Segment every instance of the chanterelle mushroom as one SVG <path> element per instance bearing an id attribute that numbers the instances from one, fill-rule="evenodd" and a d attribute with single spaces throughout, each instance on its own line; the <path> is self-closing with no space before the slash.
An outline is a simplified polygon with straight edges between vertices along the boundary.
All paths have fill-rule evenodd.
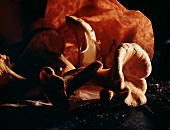
<path id="1" fill-rule="evenodd" d="M 138 44 L 132 43 L 123 43 L 117 50 L 115 54 L 114 65 L 112 69 L 113 73 L 114 73 L 113 76 L 115 81 L 119 81 L 116 84 L 116 88 L 118 91 L 119 92 L 125 92 L 128 94 L 127 95 L 124 101 L 128 106 L 136 106 L 145 104 L 147 100 L 145 94 L 145 93 L 147 89 L 147 84 L 145 78 L 149 76 L 151 72 L 152 69 L 150 59 L 148 55 Z"/>
<path id="2" fill-rule="evenodd" d="M 78 45 L 78 52 L 79 50 L 78 59 L 78 67 L 82 67 L 86 66 L 91 63 L 95 61 L 97 59 L 96 54 L 97 56 L 97 47 L 99 43 L 98 41 L 97 43 L 95 32 L 89 24 L 82 19 L 75 16 L 66 16 L 66 21 L 67 25 L 71 28 L 75 35 Z"/>
<path id="3" fill-rule="evenodd" d="M 61 77 L 55 74 L 55 72 L 52 68 L 47 66 L 48 67 L 44 67 L 41 71 L 39 75 L 41 81 L 41 85 L 42 89 L 43 90 L 46 97 L 49 101 L 50 102 L 54 105 L 53 106 L 59 109 L 68 109 L 69 107 L 69 103 L 67 99 L 66 93 L 65 92 L 64 79 Z"/>
<path id="4" fill-rule="evenodd" d="M 10 60 L 8 56 L 4 55 L 1 55 L 0 53 L 0 87 L 7 86 L 9 84 L 10 84 L 11 81 L 16 80 L 26 80 L 25 78 L 17 74 L 9 68 L 13 65 L 10 63 Z"/>
<path id="5" fill-rule="evenodd" d="M 130 106 L 136 107 L 136 106 L 145 104 L 147 100 L 145 94 L 145 93 L 147 89 L 147 84 L 145 78 L 149 76 L 151 72 L 152 69 L 150 59 L 148 55 L 145 50 L 142 49 L 138 44 L 134 43 L 124 43 L 118 47 L 115 53 L 114 58 L 114 62 L 112 68 L 108 69 L 103 69 L 99 70 L 95 80 L 94 81 L 96 84 L 101 86 L 107 89 L 114 91 L 116 93 L 113 95 L 118 95 L 124 97 L 125 95 L 124 103 Z"/>
<path id="6" fill-rule="evenodd" d="M 69 107 L 69 103 L 67 99 L 68 98 L 73 94 L 73 92 L 83 85 L 85 83 L 96 76 L 96 74 L 99 68 L 101 68 L 102 64 L 101 62 L 97 61 L 95 61 L 86 67 L 76 72 L 72 73 L 67 72 L 63 77 L 56 75 L 54 70 L 50 67 L 44 67 L 40 72 L 39 77 L 41 82 L 41 86 L 44 91 L 44 93 L 48 100 L 52 103 L 54 107 L 61 109 L 68 109 Z"/>

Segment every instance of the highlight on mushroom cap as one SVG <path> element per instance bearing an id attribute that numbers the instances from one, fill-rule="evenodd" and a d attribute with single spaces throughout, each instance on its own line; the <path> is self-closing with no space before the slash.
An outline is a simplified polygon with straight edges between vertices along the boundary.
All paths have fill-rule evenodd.
<path id="1" fill-rule="evenodd" d="M 126 93 L 127 96 L 125 97 L 124 102 L 129 106 L 131 106 L 136 107 L 136 106 L 145 104 L 147 100 L 145 95 L 147 88 L 146 78 L 151 74 L 151 72 L 152 68 L 150 59 L 148 55 L 140 46 L 135 43 L 124 43 L 120 45 L 116 51 L 114 59 L 114 65 L 112 69 L 113 73 L 114 80 L 120 80 L 120 82 L 117 82 L 116 89 L 119 91 Z"/>

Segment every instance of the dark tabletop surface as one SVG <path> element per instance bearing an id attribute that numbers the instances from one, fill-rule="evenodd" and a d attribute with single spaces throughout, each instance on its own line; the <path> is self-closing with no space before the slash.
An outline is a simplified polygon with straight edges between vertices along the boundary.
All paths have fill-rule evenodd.
<path id="1" fill-rule="evenodd" d="M 48 130 L 46 129 L 55 130 L 69 130 L 92 129 L 115 130 L 155 130 L 157 129 L 166 130 L 170 129 L 170 119 L 169 121 L 170 113 L 170 82 L 163 82 L 152 79 L 148 81 L 148 89 L 146 94 L 148 101 L 145 105 L 135 108 L 127 107 L 114 100 L 111 104 L 103 104 L 98 100 L 90 102 L 86 101 L 77 101 L 77 104 L 83 104 L 76 108 L 71 110 L 68 112 L 64 112 L 55 110 L 52 106 L 48 105 L 43 105 L 37 106 L 35 101 L 29 102 L 31 101 L 19 101 L 12 106 L 5 105 L 0 107 L 0 130 L 16 130 L 20 129 L 25 130 Z"/>

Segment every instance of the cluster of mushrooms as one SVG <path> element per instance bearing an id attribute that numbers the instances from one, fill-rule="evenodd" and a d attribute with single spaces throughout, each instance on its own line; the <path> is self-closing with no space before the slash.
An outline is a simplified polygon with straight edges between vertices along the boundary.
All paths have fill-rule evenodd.
<path id="1" fill-rule="evenodd" d="M 147 84 L 146 79 L 151 73 L 152 68 L 151 61 L 153 54 L 153 42 L 152 30 L 150 27 L 148 33 L 140 39 L 137 35 L 142 36 L 143 34 L 134 29 L 130 28 L 132 30 L 128 32 L 126 26 L 118 26 L 125 29 L 125 31 L 121 31 L 117 34 L 113 31 L 109 30 L 112 28 L 107 28 L 108 32 L 108 37 L 103 34 L 105 30 L 94 24 L 96 21 L 102 24 L 99 19 L 94 19 L 91 17 L 83 18 L 71 15 L 65 17 L 67 27 L 57 31 L 54 26 L 46 21 L 46 19 L 41 19 L 34 23 L 31 27 L 29 35 L 27 38 L 28 44 L 15 65 L 11 64 L 8 56 L 4 55 L 0 55 L 0 93 L 1 101 L 4 97 L 8 97 L 9 92 L 5 90 L 6 86 L 9 89 L 14 86 L 19 86 L 17 91 L 21 91 L 26 84 L 28 89 L 23 89 L 24 93 L 27 92 L 32 95 L 36 94 L 30 90 L 32 92 L 28 92 L 29 87 L 32 86 L 36 86 L 34 89 L 41 88 L 37 90 L 40 94 L 42 92 L 48 101 L 55 107 L 61 109 L 69 109 L 70 105 L 69 100 L 72 95 L 84 85 L 87 83 L 103 89 L 96 89 L 101 100 L 107 102 L 118 96 L 123 98 L 123 102 L 128 106 L 137 107 L 137 106 L 146 104 L 147 100 L 145 94 L 147 90 Z M 137 15 L 143 19 L 147 26 L 151 27 L 150 22 L 146 21 L 146 18 L 143 18 L 139 12 L 135 12 L 133 16 Z M 70 33 L 74 34 L 77 44 L 71 44 L 69 34 Z M 131 12 L 129 12 L 121 6 L 115 1 L 114 5 L 118 4 L 122 12 L 131 16 Z M 119 42 L 112 41 L 114 43 L 109 45 L 104 42 L 109 42 L 109 34 L 114 40 L 115 36 Z M 98 8 L 104 8 L 99 3 L 92 3 Z M 130 42 L 125 42 L 127 39 L 134 39 Z M 101 16 L 97 18 L 104 18 L 107 22 L 106 18 Z M 142 43 L 148 41 L 149 45 Z M 110 10 L 114 6 L 109 6 Z M 86 88 L 88 91 L 88 84 Z M 115 24 L 115 21 L 111 21 Z M 117 26 L 119 24 L 117 20 Z M 61 34 L 64 33 L 64 36 Z"/>

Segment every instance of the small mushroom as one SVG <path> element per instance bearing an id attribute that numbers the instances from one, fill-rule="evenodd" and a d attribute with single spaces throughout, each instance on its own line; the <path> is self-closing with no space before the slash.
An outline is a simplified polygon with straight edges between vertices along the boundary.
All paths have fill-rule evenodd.
<path id="1" fill-rule="evenodd" d="M 114 95 L 114 92 L 110 90 L 106 89 L 102 89 L 99 94 L 100 98 L 103 103 L 107 103 L 111 100 Z"/>
<path id="2" fill-rule="evenodd" d="M 73 72 L 68 72 L 63 77 L 56 75 L 54 70 L 50 67 L 47 67 L 49 66 L 43 68 L 40 73 L 39 76 L 41 83 L 42 90 L 43 90 L 45 95 L 49 101 L 50 102 L 54 105 L 53 106 L 62 110 L 64 109 L 68 109 L 69 108 L 69 104 L 68 99 L 73 93 L 76 90 L 84 84 L 96 76 L 98 69 L 101 68 L 102 64 L 101 62 L 97 61 L 95 61 L 86 67 L 81 69 L 82 70 L 78 69 L 77 71 L 70 70 Z"/>

